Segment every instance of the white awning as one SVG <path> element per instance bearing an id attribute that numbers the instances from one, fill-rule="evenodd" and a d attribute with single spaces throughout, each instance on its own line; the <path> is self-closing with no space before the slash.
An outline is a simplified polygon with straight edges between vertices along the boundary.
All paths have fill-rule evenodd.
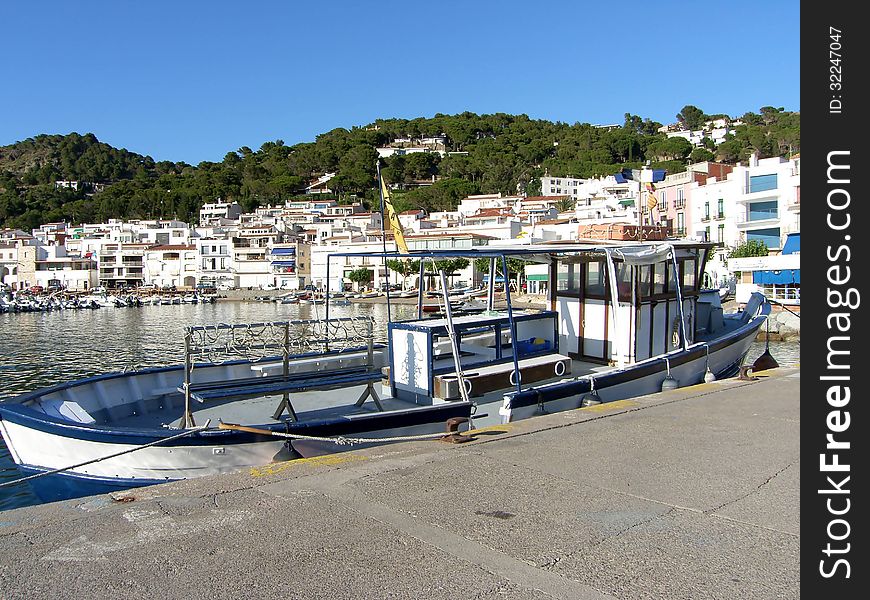
<path id="1" fill-rule="evenodd" d="M 611 251 L 614 258 L 624 261 L 626 264 L 635 265 L 651 264 L 667 260 L 673 248 L 670 244 L 657 244 L 655 245 L 613 248 Z"/>

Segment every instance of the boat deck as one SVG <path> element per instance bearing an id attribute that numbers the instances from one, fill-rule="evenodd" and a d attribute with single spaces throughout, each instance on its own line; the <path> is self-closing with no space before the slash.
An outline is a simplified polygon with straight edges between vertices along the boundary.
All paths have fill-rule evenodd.
<path id="1" fill-rule="evenodd" d="M 286 410 L 279 420 L 272 417 L 283 398 L 283 393 L 248 398 L 193 402 L 191 406 L 195 423 L 200 426 L 210 419 L 214 426 L 220 421 L 250 425 L 277 423 L 291 419 Z M 290 392 L 289 397 L 299 421 L 315 421 L 343 416 L 378 413 L 377 405 L 369 398 L 358 408 L 354 403 L 366 389 L 365 384 L 337 389 Z M 177 425 L 183 410 L 183 397 L 179 393 L 167 397 L 160 407 L 145 414 L 134 414 L 127 417 L 112 420 L 111 426 L 143 428 Z M 471 400 L 477 403 L 479 415 L 488 415 L 475 420 L 476 426 L 486 426 L 500 423 L 499 409 L 505 393 L 516 389 L 512 387 L 489 391 L 483 394 L 472 394 Z M 573 359 L 571 363 L 571 373 L 561 377 L 553 377 L 536 381 L 531 386 L 569 380 L 595 373 L 601 373 L 613 369 L 609 366 Z M 391 397 L 387 387 L 376 383 L 375 388 L 379 396 L 381 404 L 386 411 L 407 409 L 418 406 L 412 402 Z"/>

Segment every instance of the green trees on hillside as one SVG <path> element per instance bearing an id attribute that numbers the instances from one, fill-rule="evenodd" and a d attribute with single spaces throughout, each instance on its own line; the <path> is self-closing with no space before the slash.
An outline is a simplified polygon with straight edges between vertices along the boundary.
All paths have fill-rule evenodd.
<path id="1" fill-rule="evenodd" d="M 758 114 L 745 113 L 733 136 L 717 147 L 708 141 L 704 152 L 680 138 L 668 138 L 658 131 L 661 124 L 626 112 L 623 126 L 600 127 L 585 123 L 566 123 L 532 119 L 525 115 L 467 113 L 412 119 L 380 119 L 365 127 L 340 128 L 318 135 L 315 141 L 288 146 L 281 140 L 267 141 L 256 151 L 246 146 L 226 154 L 221 162 L 203 162 L 196 166 L 153 159 L 102 143 L 92 134 L 40 135 L 0 149 L 0 226 L 25 227 L 49 221 L 98 221 L 110 218 L 177 218 L 193 222 L 202 203 L 220 199 L 239 201 L 245 210 L 280 202 L 303 192 L 310 181 L 325 173 L 338 173 L 330 183 L 342 202 L 360 201 L 376 209 L 379 203 L 376 176 L 377 148 L 399 138 L 446 135 L 446 156 L 431 152 L 388 157 L 381 166 L 384 179 L 399 186 L 394 196 L 398 210 L 422 208 L 429 211 L 453 209 L 461 198 L 476 193 L 538 193 L 541 175 L 592 177 L 608 175 L 625 168 L 638 168 L 648 160 L 653 167 L 679 171 L 690 161 L 717 159 L 732 164 L 757 151 L 762 158 L 800 152 L 800 115 L 765 105 Z M 689 104 L 676 116 L 684 126 L 696 129 L 712 116 Z M 56 180 L 86 181 L 104 185 L 103 191 L 53 189 Z M 434 178 L 435 185 L 410 189 L 411 185 Z"/>

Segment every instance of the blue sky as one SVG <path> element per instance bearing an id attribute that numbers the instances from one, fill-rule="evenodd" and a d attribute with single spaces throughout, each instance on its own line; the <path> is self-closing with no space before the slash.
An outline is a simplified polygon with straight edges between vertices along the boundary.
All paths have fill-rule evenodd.
<path id="1" fill-rule="evenodd" d="M 332 128 L 359 126 L 387 117 L 411 118 L 470 111 L 480 113 L 503 112 L 566 122 L 621 123 L 626 112 L 668 124 L 685 104 L 694 104 L 706 112 L 738 116 L 766 105 L 799 111 L 799 5 L 798 1 L 732 2 L 713 6 L 689 1 L 643 2 L 529 1 L 473 2 L 222 1 L 32 0 L 6 3 L 0 8 L 5 51 L 0 101 L 0 146 L 42 133 L 93 132 L 101 141 L 161 160 L 186 161 L 221 160 L 226 153 L 246 145 L 256 150 L 266 141 L 281 139 L 288 145 L 311 140 Z"/>

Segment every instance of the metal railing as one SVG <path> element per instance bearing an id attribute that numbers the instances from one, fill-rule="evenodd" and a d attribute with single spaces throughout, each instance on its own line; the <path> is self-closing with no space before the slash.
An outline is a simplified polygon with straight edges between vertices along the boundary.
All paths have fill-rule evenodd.
<path id="1" fill-rule="evenodd" d="M 367 363 L 370 367 L 374 362 L 373 317 L 345 317 L 326 320 L 317 319 L 245 324 L 218 324 L 210 326 L 187 326 L 184 333 L 185 355 L 184 391 L 185 409 L 179 427 L 186 427 L 194 425 L 190 404 L 192 376 L 197 360 L 213 365 L 240 359 L 256 362 L 281 355 L 282 375 L 288 378 L 290 358 L 294 356 L 330 352 L 338 352 L 365 347 L 367 351 Z"/>

